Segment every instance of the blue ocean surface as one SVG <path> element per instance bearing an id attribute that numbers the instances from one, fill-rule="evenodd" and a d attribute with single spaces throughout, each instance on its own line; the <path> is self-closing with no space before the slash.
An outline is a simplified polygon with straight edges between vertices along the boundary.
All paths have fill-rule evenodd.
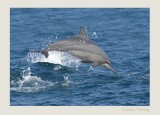
<path id="1" fill-rule="evenodd" d="M 149 40 L 150 33 L 149 20 L 149 8 L 11 8 L 10 11 L 10 105 L 13 106 L 150 106 L 150 63 Z M 93 67 L 89 64 L 81 63 L 79 59 L 72 56 L 64 52 L 55 52 L 57 51 L 50 52 L 50 57 L 46 58 L 41 54 L 37 52 L 31 52 L 34 51 L 38 51 L 42 50 L 51 44 L 55 42 L 78 34 L 81 26 L 84 27 L 90 40 L 94 41 L 99 46 L 105 51 L 113 67 L 117 72 L 116 74 L 102 67 Z"/>

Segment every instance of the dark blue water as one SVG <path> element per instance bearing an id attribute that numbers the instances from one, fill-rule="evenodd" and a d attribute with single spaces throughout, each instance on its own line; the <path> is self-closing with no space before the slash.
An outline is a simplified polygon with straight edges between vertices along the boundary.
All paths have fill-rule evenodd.
<path id="1" fill-rule="evenodd" d="M 95 105 L 110 106 L 118 106 L 122 105 L 127 106 L 146 106 L 150 105 L 150 72 L 149 61 L 150 57 L 149 48 L 149 9 L 134 9 L 130 8 L 126 9 L 107 8 L 91 9 L 43 9 L 20 9 L 12 8 L 10 11 L 10 105 L 45 105 L 43 106 L 51 105 L 63 106 L 64 105 L 80 105 L 84 106 L 87 105 L 91 106 Z M 79 64 L 77 59 L 75 59 L 66 55 L 59 55 L 57 52 L 53 53 L 53 60 L 47 59 L 49 60 L 42 59 L 41 55 L 30 53 L 33 51 L 41 50 L 51 43 L 70 36 L 76 35 L 79 31 L 79 26 L 84 26 L 90 39 L 105 50 L 113 66 L 117 70 L 117 74 L 113 74 L 112 72 L 101 67 L 97 67 L 93 68 L 86 64 Z M 61 64 L 61 58 L 67 59 Z"/>

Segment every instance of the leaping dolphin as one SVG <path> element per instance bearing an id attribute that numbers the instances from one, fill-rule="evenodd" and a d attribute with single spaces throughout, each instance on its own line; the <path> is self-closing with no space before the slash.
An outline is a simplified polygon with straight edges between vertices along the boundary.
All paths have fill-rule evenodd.
<path id="1" fill-rule="evenodd" d="M 110 62 L 106 54 L 103 49 L 102 49 L 98 46 L 92 41 L 88 38 L 86 32 L 84 28 L 80 27 L 80 31 L 78 35 L 61 40 L 52 44 L 40 52 L 42 54 L 47 58 L 49 55 L 48 51 L 53 51 L 68 52 L 69 54 L 78 58 L 84 63 L 90 63 L 93 67 L 97 66 L 101 66 L 106 68 L 110 70 L 115 73 L 117 72 L 112 68 L 112 67 Z"/>

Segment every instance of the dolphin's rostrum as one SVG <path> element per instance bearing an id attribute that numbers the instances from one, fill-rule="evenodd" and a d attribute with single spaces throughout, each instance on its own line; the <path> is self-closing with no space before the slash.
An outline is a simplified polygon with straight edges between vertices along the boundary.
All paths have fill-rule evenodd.
<path id="1" fill-rule="evenodd" d="M 40 52 L 47 58 L 49 56 L 48 51 L 54 51 L 67 52 L 71 55 L 76 57 L 82 60 L 83 63 L 89 63 L 93 66 L 101 66 L 106 68 L 110 70 L 115 73 L 116 72 L 112 67 L 110 62 L 106 54 L 102 49 L 89 39 L 84 28 L 82 27 L 80 27 L 80 31 L 78 35 L 76 36 L 70 37 L 59 41 L 52 44 Z"/>

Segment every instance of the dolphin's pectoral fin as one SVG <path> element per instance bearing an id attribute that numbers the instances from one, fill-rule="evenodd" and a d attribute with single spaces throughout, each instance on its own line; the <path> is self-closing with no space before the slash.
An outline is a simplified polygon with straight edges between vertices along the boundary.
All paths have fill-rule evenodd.
<path id="1" fill-rule="evenodd" d="M 49 55 L 47 50 L 44 50 L 40 52 L 42 54 L 47 58 Z"/>

